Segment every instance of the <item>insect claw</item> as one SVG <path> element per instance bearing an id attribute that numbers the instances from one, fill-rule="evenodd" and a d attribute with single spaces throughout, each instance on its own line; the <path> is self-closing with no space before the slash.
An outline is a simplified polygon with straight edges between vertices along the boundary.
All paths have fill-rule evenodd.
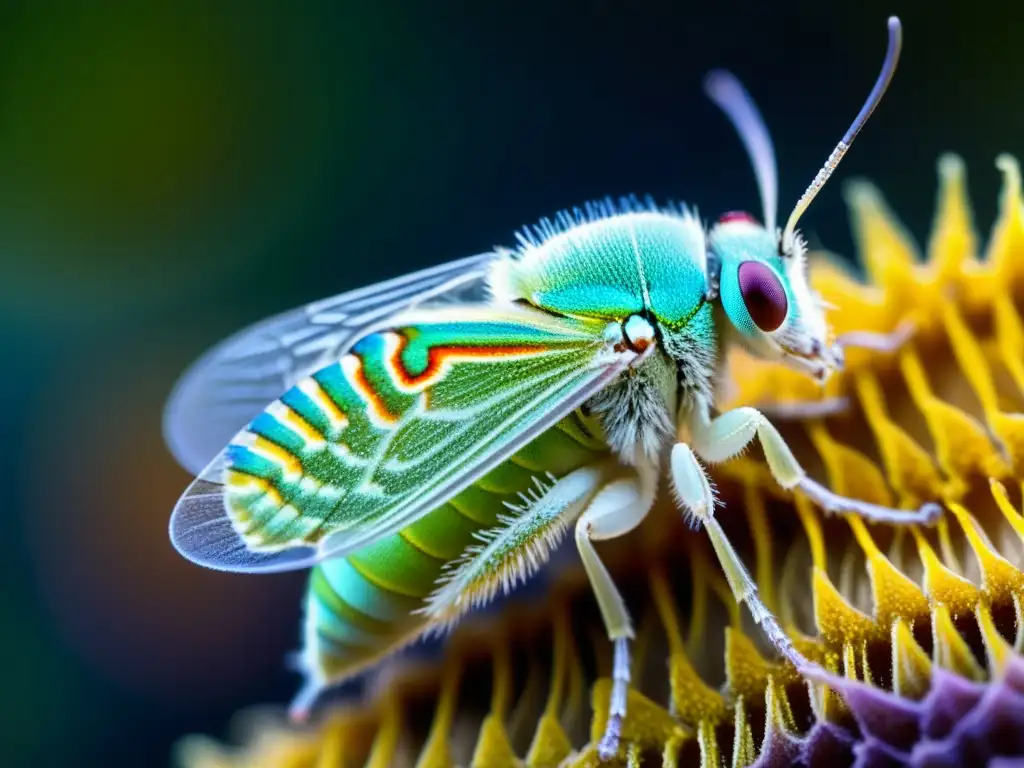
<path id="1" fill-rule="evenodd" d="M 942 505 L 932 502 L 925 503 L 916 510 L 904 510 L 886 507 L 838 495 L 805 475 L 796 485 L 826 512 L 831 514 L 852 515 L 873 524 L 906 525 L 934 525 L 944 512 Z"/>
<path id="2" fill-rule="evenodd" d="M 297 725 L 303 725 L 309 722 L 312 709 L 321 691 L 321 685 L 313 680 L 307 680 L 289 706 L 288 713 L 289 721 Z"/>
<path id="3" fill-rule="evenodd" d="M 602 762 L 606 762 L 615 757 L 619 750 L 623 716 L 616 714 L 612 714 L 607 723 L 606 728 L 598 747 L 598 756 Z"/>

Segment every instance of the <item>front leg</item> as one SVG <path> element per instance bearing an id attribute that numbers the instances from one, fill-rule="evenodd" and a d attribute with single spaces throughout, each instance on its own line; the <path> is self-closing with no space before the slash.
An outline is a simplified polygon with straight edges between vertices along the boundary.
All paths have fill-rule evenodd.
<path id="1" fill-rule="evenodd" d="M 814 400 L 759 403 L 755 404 L 762 414 L 776 421 L 783 420 L 802 420 L 817 419 L 845 412 L 850 409 L 850 401 L 848 397 L 841 396 Z M 889 354 L 899 351 L 913 336 L 916 330 L 915 325 L 907 320 L 891 333 L 880 333 L 864 331 L 854 331 L 846 333 L 837 338 L 835 348 L 839 354 L 839 368 L 843 367 L 843 352 L 848 349 L 864 349 Z"/>
<path id="2" fill-rule="evenodd" d="M 916 328 L 913 322 L 906 321 L 889 334 L 864 331 L 853 331 L 845 333 L 836 339 L 837 346 L 844 349 L 857 348 L 881 352 L 887 354 L 895 353 L 915 335 Z"/>
<path id="3" fill-rule="evenodd" d="M 902 510 L 868 503 L 836 494 L 807 476 L 778 431 L 763 414 L 753 408 L 739 407 L 710 420 L 706 412 L 699 413 L 692 422 L 693 445 L 699 455 L 710 463 L 722 462 L 738 454 L 756 437 L 760 440 L 769 468 L 777 482 L 786 489 L 798 488 L 827 512 L 856 515 L 869 522 L 903 525 L 934 523 L 942 513 L 941 505 L 931 503 L 925 504 L 915 511 Z"/>
<path id="4" fill-rule="evenodd" d="M 679 503 L 691 517 L 691 521 L 704 528 L 707 533 L 737 604 L 746 604 L 757 624 L 762 628 L 774 648 L 806 678 L 821 681 L 826 674 L 824 670 L 799 652 L 774 615 L 761 600 L 757 587 L 722 528 L 714 517 L 715 498 L 710 482 L 690 447 L 682 442 L 673 447 L 671 458 L 671 475 Z"/>
<path id="5" fill-rule="evenodd" d="M 815 400 L 768 402 L 758 403 L 757 408 L 763 415 L 776 421 L 799 421 L 824 418 L 830 416 L 844 413 L 850 409 L 850 402 L 849 398 L 842 396 Z"/>

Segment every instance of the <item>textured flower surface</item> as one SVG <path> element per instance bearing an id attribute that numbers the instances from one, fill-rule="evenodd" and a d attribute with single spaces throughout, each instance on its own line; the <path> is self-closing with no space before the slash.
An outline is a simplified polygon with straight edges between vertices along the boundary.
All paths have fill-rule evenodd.
<path id="1" fill-rule="evenodd" d="M 778 613 L 800 649 L 835 673 L 832 685 L 805 685 L 791 668 L 773 661 L 731 595 L 700 532 L 686 529 L 670 500 L 664 498 L 640 530 L 606 546 L 609 567 L 640 622 L 621 764 L 679 766 L 1024 766 L 1024 237 L 1024 209 L 1018 165 L 1005 155 L 996 162 L 1005 177 L 999 216 L 983 251 L 974 232 L 961 161 L 949 155 L 940 161 L 938 212 L 924 259 L 871 185 L 850 184 L 847 195 L 867 280 L 862 282 L 825 257 L 815 263 L 812 281 L 828 303 L 836 334 L 906 330 L 909 338 L 896 350 L 851 349 L 845 370 L 823 389 L 797 374 L 735 354 L 729 404 L 754 403 L 770 411 L 809 471 L 842 494 L 911 509 L 928 500 L 943 500 L 947 514 L 928 530 L 870 529 L 858 519 L 826 518 L 803 497 L 775 486 L 759 454 L 742 457 L 716 468 L 722 524 L 742 549 L 767 604 Z M 363 698 L 326 705 L 317 725 L 295 729 L 274 712 L 245 713 L 234 748 L 195 736 L 181 742 L 178 761 L 189 768 L 328 768 L 336 766 L 594 767 L 609 694 L 610 651 L 584 577 L 569 565 L 552 564 L 543 588 L 464 622 L 434 657 L 393 659 L 369 682 Z"/>

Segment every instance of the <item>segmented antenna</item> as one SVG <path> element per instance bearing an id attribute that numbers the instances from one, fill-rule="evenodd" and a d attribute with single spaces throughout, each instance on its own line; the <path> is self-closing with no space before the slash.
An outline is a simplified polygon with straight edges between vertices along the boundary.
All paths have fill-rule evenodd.
<path id="1" fill-rule="evenodd" d="M 706 95 L 724 112 L 733 125 L 746 149 L 756 177 L 762 206 L 764 226 L 773 234 L 776 229 L 778 187 L 776 159 L 772 142 L 764 121 L 754 101 L 735 76 L 724 70 L 714 70 L 705 76 L 703 84 Z"/>
<path id="2" fill-rule="evenodd" d="M 853 122 L 797 203 L 789 217 L 782 238 L 783 252 L 787 251 L 792 243 L 797 222 L 829 178 L 872 113 L 877 106 L 889 85 L 896 69 L 902 44 L 902 28 L 899 19 L 894 16 L 888 19 L 888 47 L 881 71 L 870 94 Z"/>

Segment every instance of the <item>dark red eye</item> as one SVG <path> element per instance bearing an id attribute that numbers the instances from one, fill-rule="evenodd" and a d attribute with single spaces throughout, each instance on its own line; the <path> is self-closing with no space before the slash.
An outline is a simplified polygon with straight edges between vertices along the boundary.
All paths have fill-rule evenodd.
<path id="1" fill-rule="evenodd" d="M 750 317 L 760 330 L 770 333 L 780 327 L 786 318 L 788 307 L 788 300 L 783 286 L 773 270 L 765 264 L 754 261 L 748 261 L 740 264 L 738 271 L 739 289 Z"/>
<path id="2" fill-rule="evenodd" d="M 756 223 L 756 220 L 753 215 L 744 211 L 730 211 L 722 214 L 718 219 L 718 223 L 721 224 L 740 221 L 752 223 Z"/>

